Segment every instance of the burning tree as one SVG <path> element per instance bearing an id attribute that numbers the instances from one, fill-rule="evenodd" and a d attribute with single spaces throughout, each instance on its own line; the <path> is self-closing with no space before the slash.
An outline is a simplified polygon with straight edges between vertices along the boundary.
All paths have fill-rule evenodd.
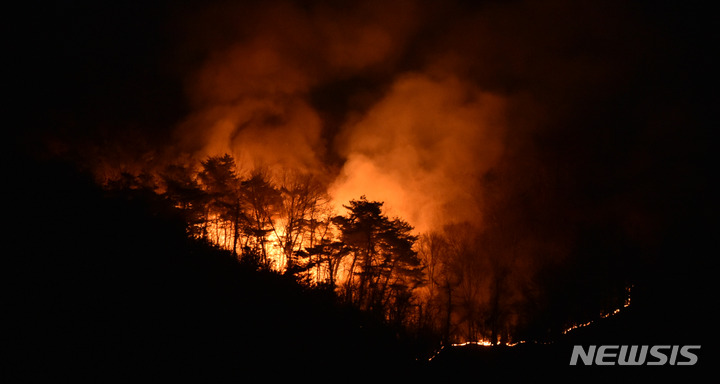
<path id="1" fill-rule="evenodd" d="M 278 236 L 275 222 L 279 214 L 282 203 L 280 193 L 268 180 L 268 176 L 261 171 L 257 170 L 252 173 L 250 178 L 241 182 L 241 188 L 244 208 L 246 213 L 246 231 L 250 238 L 254 240 L 254 250 L 255 254 L 259 255 L 261 264 L 266 266 L 269 264 L 267 243 L 269 234 L 273 233 Z"/>
<path id="2" fill-rule="evenodd" d="M 418 242 L 418 252 L 426 272 L 427 283 L 423 288 L 425 299 L 422 322 L 425 327 L 438 329 L 445 342 L 449 341 L 451 334 L 454 296 L 458 283 L 457 274 L 452 272 L 457 263 L 453 263 L 453 255 L 448 239 L 437 232 L 422 234 Z"/>
<path id="3" fill-rule="evenodd" d="M 198 164 L 171 164 L 157 175 L 162 182 L 162 196 L 182 212 L 187 224 L 188 232 L 193 237 L 205 239 L 219 247 L 232 251 L 235 257 L 252 259 L 261 266 L 297 275 L 313 274 L 312 281 L 325 272 L 320 270 L 323 264 L 316 255 L 304 251 L 320 244 L 330 236 L 331 215 L 325 188 L 313 175 L 294 173 L 272 175 L 264 169 L 254 169 L 249 172 L 241 172 L 233 156 L 227 154 L 220 156 L 209 156 Z"/>
<path id="4" fill-rule="evenodd" d="M 213 224 L 215 228 L 215 242 L 220 244 L 220 234 L 222 229 L 225 245 L 230 240 L 230 247 L 235 255 L 237 254 L 237 244 L 241 220 L 245 219 L 241 210 L 241 192 L 239 188 L 239 178 L 236 172 L 235 160 L 229 155 L 210 157 L 202 162 L 202 170 L 198 173 L 198 178 L 202 185 L 207 196 L 205 216 L 206 220 L 203 227 L 203 235 L 208 236 L 208 224 Z M 232 237 L 228 240 L 227 231 L 229 225 L 232 231 Z"/>
<path id="5" fill-rule="evenodd" d="M 328 234 L 330 222 L 330 214 L 323 186 L 311 175 L 293 174 L 287 173 L 282 177 L 279 190 L 281 197 L 280 213 L 283 219 L 274 230 L 277 237 L 280 241 L 283 254 L 286 260 L 287 269 L 291 274 L 306 271 L 314 266 L 319 267 L 318 261 L 312 258 L 312 253 L 305 252 L 304 248 L 312 248 L 325 240 Z M 306 259 L 306 262 L 301 264 L 302 259 Z M 315 270 L 317 275 L 320 270 Z"/>
<path id="6" fill-rule="evenodd" d="M 390 219 L 381 212 L 382 202 L 368 201 L 364 196 L 357 200 L 353 200 L 345 208 L 349 210 L 347 216 L 337 216 L 334 221 L 341 233 L 341 240 L 347 248 L 350 259 L 346 278 L 343 289 L 345 298 L 362 308 L 384 316 L 388 319 L 399 323 L 406 319 L 414 299 L 413 291 L 423 282 L 422 267 L 416 251 L 412 248 L 418 237 L 411 235 L 412 227 L 398 218 Z"/>
<path id="7" fill-rule="evenodd" d="M 175 205 L 183 214 L 184 219 L 191 236 L 196 237 L 205 237 L 204 229 L 205 229 L 204 223 L 206 218 L 207 195 L 201 186 L 193 170 L 190 166 L 177 164 L 171 164 L 162 171 L 159 176 L 164 188 L 163 197 L 168 201 Z"/>

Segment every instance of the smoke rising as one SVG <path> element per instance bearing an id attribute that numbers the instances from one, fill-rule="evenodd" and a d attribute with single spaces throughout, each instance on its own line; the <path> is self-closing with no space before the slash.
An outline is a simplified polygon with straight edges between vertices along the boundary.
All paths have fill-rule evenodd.
<path id="1" fill-rule="evenodd" d="M 197 152 L 199 156 L 232 153 L 247 167 L 292 168 L 307 172 L 324 172 L 328 145 L 326 131 L 334 129 L 322 123 L 322 112 L 311 104 L 313 91 L 332 82 L 378 71 L 402 51 L 402 43 L 411 27 L 404 17 L 393 17 L 411 12 L 411 3 L 397 2 L 391 8 L 378 2 L 360 2 L 351 9 L 335 8 L 329 4 L 305 7 L 289 2 L 262 2 L 248 6 L 229 3 L 222 3 L 192 11 L 199 12 L 199 24 L 192 24 L 188 35 L 193 35 L 202 59 L 200 65 L 189 73 L 186 90 L 194 111 L 180 127 L 177 134 L 184 148 Z M 221 31 L 219 35 L 205 32 L 208 26 Z"/>
<path id="2" fill-rule="evenodd" d="M 329 186 L 337 207 L 361 195 L 384 202 L 390 213 L 406 219 L 421 232 L 452 222 L 469 221 L 480 223 L 482 195 L 478 181 L 495 163 L 502 152 L 504 96 L 481 90 L 462 74 L 435 64 L 426 65 L 423 59 L 411 59 L 423 53 L 418 36 L 429 32 L 420 27 L 430 12 L 413 1 L 392 3 L 364 2 L 345 8 L 322 2 L 305 6 L 288 2 L 268 2 L 248 7 L 224 4 L 218 8 L 203 8 L 198 19 L 205 20 L 193 28 L 225 31 L 219 38 L 215 33 L 198 43 L 204 55 L 199 66 L 190 73 L 186 86 L 188 97 L 194 110 L 177 131 L 182 147 L 195 152 L 198 157 L 228 153 L 234 154 L 241 165 L 250 168 L 293 169 L 305 172 L 337 172 L 338 178 Z M 313 102 L 313 92 L 340 82 L 349 82 L 357 85 L 335 92 L 325 107 Z M 340 116 L 332 121 L 322 119 L 329 115 Z M 193 29 L 189 34 L 196 37 L 203 34 Z M 339 106 L 345 109 L 340 111 L 328 111 Z M 327 159 L 340 159 L 331 165 Z"/>
<path id="3" fill-rule="evenodd" d="M 407 74 L 398 77 L 385 96 L 361 117 L 345 126 L 338 139 L 338 149 L 347 160 L 339 177 L 330 190 L 337 201 L 346 201 L 360 193 L 365 193 L 369 198 L 386 202 L 387 209 L 410 222 L 422 233 L 455 222 L 480 222 L 482 197 L 479 183 L 480 179 L 495 163 L 502 153 L 503 113 L 503 97 L 482 92 L 454 77 L 442 78 L 424 74 Z"/>

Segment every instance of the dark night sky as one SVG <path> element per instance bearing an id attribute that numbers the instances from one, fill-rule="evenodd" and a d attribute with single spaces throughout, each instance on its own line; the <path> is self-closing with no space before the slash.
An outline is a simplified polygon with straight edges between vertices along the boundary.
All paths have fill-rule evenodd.
<path id="1" fill-rule="evenodd" d="M 8 14 L 6 49 L 13 53 L 5 62 L 7 79 L 18 96 L 17 104 L 33 114 L 52 118 L 71 115 L 70 121 L 80 120 L 77 116 L 93 114 L 89 121 L 126 119 L 129 124 L 146 124 L 162 130 L 184 114 L 182 89 L 183 71 L 196 64 L 198 53 L 181 49 L 185 31 L 178 27 L 196 7 L 204 7 L 206 2 L 172 2 L 154 1 L 141 4 L 114 4 L 75 1 L 66 3 L 32 2 L 17 7 Z M 626 21 L 592 19 L 593 15 L 577 14 L 579 36 L 566 36 L 571 43 L 561 49 L 576 49 L 588 52 L 589 57 L 596 48 L 598 60 L 623 61 L 626 56 L 645 60 L 632 84 L 617 84 L 627 90 L 623 100 L 614 94 L 612 100 L 618 103 L 637 103 L 635 95 L 654 98 L 647 102 L 649 108 L 658 103 L 674 104 L 681 112 L 707 123 L 713 99 L 713 85 L 710 78 L 712 44 L 716 34 L 706 8 L 695 2 L 635 2 L 621 12 Z M 515 44 L 501 50 L 496 64 L 484 58 L 481 65 L 493 67 L 479 76 L 495 77 L 498 88 L 522 82 L 522 87 L 548 87 L 547 82 L 563 82 L 562 77 L 571 73 L 553 72 L 552 68 L 527 69 L 503 68 L 512 55 L 529 59 L 528 66 L 543 52 L 531 52 L 563 44 L 561 34 L 572 35 L 573 24 L 560 26 L 558 31 L 547 31 L 547 37 L 532 36 L 535 30 L 522 22 L 533 18 L 522 14 L 514 21 L 511 14 L 493 24 L 509 34 L 508 42 L 499 40 L 496 45 Z M 484 4 L 501 5 L 526 13 L 520 1 L 490 1 L 486 2 L 459 2 L 440 14 L 442 28 L 457 24 L 450 17 L 461 19 L 465 7 L 471 10 Z M 581 25 L 587 21 L 616 35 L 607 41 L 632 40 L 626 46 L 614 51 L 589 40 L 583 41 Z M 446 40 L 433 41 L 443 31 L 430 24 L 418 35 L 416 45 L 428 47 L 410 52 L 417 56 L 439 44 L 447 44 Z M 457 46 L 471 45 L 484 37 L 471 35 L 449 37 Z M 93 130 L 89 123 L 78 124 L 81 129 Z M 548 9 L 558 2 L 549 2 Z M 491 86 L 493 81 L 482 79 Z M 617 4 L 609 2 L 608 9 Z"/>
<path id="2" fill-rule="evenodd" d="M 201 2 L 172 2 L 154 1 L 141 4 L 114 4 L 74 1 L 65 3 L 47 2 L 29 2 L 8 13 L 6 76 L 22 125 L 26 131 L 69 129 L 78 136 L 91 133 L 103 124 L 115 124 L 114 129 L 137 125 L 164 132 L 187 113 L 186 98 L 183 92 L 184 71 L 196 64 L 200 53 L 182 49 L 186 32 L 178 27 Z M 579 14 L 576 23 L 580 26 L 587 21 L 616 35 L 604 41 L 583 40 L 582 31 L 576 36 L 566 36 L 570 42 L 560 50 L 576 49 L 591 59 L 596 48 L 598 61 L 613 64 L 626 58 L 643 61 L 628 84 L 617 84 L 615 93 L 606 98 L 608 105 L 583 106 L 590 110 L 561 114 L 571 119 L 582 119 L 581 113 L 593 113 L 606 108 L 633 110 L 639 104 L 647 116 L 665 112 L 670 104 L 676 112 L 673 117 L 659 118 L 667 133 L 657 139 L 662 145 L 689 131 L 702 135 L 703 131 L 692 126 L 709 125 L 715 98 L 710 54 L 716 33 L 706 9 L 695 2 L 635 2 L 620 14 L 627 19 L 618 27 L 618 20 L 594 20 L 591 15 Z M 533 18 L 520 13 L 517 21 L 504 14 L 508 21 L 500 20 L 491 25 L 509 33 L 508 41 L 498 41 L 495 45 L 509 45 L 493 52 L 499 56 L 495 61 L 484 58 L 474 65 L 492 68 L 478 73 L 487 87 L 507 88 L 515 86 L 540 89 L 563 102 L 574 91 L 593 92 L 562 78 L 574 76 L 564 68 L 500 68 L 509 63 L 516 66 L 553 65 L 553 61 L 536 60 L 540 49 L 552 49 L 563 44 L 561 34 L 572 35 L 574 24 L 561 25 L 558 31 L 547 31 L 547 37 L 532 36 L 533 28 L 522 23 Z M 457 24 L 449 18 L 461 18 L 465 8 L 481 8 L 478 4 L 503 5 L 527 14 L 520 1 L 490 1 L 486 2 L 459 2 L 440 15 L 442 29 Z M 413 43 L 423 49 L 408 49 L 411 68 L 413 58 L 447 43 L 429 24 Z M 461 49 L 474 44 L 484 37 L 469 35 L 448 38 Z M 626 46 L 616 50 L 600 45 L 607 42 L 621 42 L 631 40 Z M 682 140 L 687 147 L 705 143 L 703 136 Z M 528 59 L 527 63 L 512 63 L 512 56 Z M 682 151 L 695 152 L 691 147 Z"/>

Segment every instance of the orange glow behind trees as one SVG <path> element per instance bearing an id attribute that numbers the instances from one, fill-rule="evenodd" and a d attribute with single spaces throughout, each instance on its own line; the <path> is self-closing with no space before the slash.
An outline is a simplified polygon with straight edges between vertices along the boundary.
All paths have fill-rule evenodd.
<path id="1" fill-rule="evenodd" d="M 334 212 L 321 184 L 310 175 L 285 173 L 274 177 L 259 169 L 242 176 L 232 155 L 210 156 L 201 162 L 197 170 L 192 166 L 171 166 L 160 176 L 161 184 L 157 188 L 186 218 L 189 234 L 232 252 L 240 262 L 249 263 L 261 268 L 295 276 L 306 284 L 328 286 L 347 302 L 395 324 L 418 323 L 418 310 L 424 305 L 415 291 L 424 282 L 423 267 L 414 248 L 416 239 L 409 224 L 398 218 L 390 219 L 381 211 L 382 203 L 369 201 L 363 196 L 345 206 L 346 212 Z"/>
<path id="2" fill-rule="evenodd" d="M 397 2 L 367 1 L 343 7 L 324 2 L 301 4 L 282 1 L 210 4 L 179 9 L 172 27 L 177 34 L 177 69 L 187 109 L 173 125 L 165 146 L 139 156 L 98 161 L 96 169 L 101 179 L 117 180 L 121 172 L 158 178 L 158 190 L 185 213 L 191 236 L 202 238 L 264 268 L 299 276 L 310 283 L 332 285 L 361 307 L 371 308 L 381 301 L 412 303 L 413 324 L 434 329 L 453 342 L 484 340 L 509 343 L 536 318 L 542 318 L 547 296 L 560 296 L 548 275 L 563 270 L 562 263 L 596 247 L 578 241 L 582 234 L 617 224 L 618 244 L 632 234 L 649 239 L 654 227 L 633 192 L 613 198 L 614 170 L 630 180 L 644 173 L 642 160 L 607 155 L 617 147 L 609 138 L 635 126 L 634 117 L 618 125 L 612 113 L 624 100 L 600 107 L 638 72 L 638 27 L 622 7 L 584 6 L 560 0 L 557 10 L 529 3 L 481 4 L 462 11 L 459 5 L 426 4 L 410 0 Z M 396 235 L 411 240 L 414 256 L 397 251 L 398 266 L 367 249 L 364 254 L 346 233 L 352 226 L 336 217 L 350 217 L 346 206 L 361 196 L 382 204 L 382 216 L 407 224 Z M 622 264 L 595 255 L 591 262 L 608 267 L 602 283 L 622 288 L 626 282 Z M 395 283 L 412 287 L 413 301 L 385 295 Z M 584 42 L 629 53 L 621 59 L 586 50 Z M 415 268 L 413 257 L 419 258 L 422 279 L 402 273 Z M 596 186 L 595 175 L 610 161 L 613 167 Z M 596 312 L 613 310 L 598 300 L 588 304 Z M 617 30 L 607 30 L 602 18 L 615 20 Z M 584 277 L 566 274 L 570 286 Z M 545 319 L 562 331 L 559 319 Z M 374 293 L 368 282 L 385 286 Z M 559 8 L 579 16 L 567 19 Z M 585 305 L 582 297 L 571 298 L 579 306 Z"/>
<path id="3" fill-rule="evenodd" d="M 516 256 L 521 244 L 508 232 L 495 233 L 503 227 L 496 222 L 491 230 L 480 230 L 476 224 L 466 223 L 445 226 L 442 231 L 426 231 L 419 234 L 407 221 L 386 215 L 383 202 L 369 200 L 364 196 L 351 200 L 337 211 L 323 184 L 312 175 L 287 172 L 275 175 L 261 169 L 243 172 L 231 155 L 211 156 L 197 164 L 171 165 L 154 176 L 133 177 L 129 174 L 122 180 L 108 182 L 108 188 L 136 187 L 150 188 L 160 194 L 181 212 L 187 224 L 188 234 L 231 252 L 239 261 L 259 268 L 293 276 L 308 285 L 329 287 L 343 301 L 374 314 L 386 321 L 413 329 L 429 329 L 448 343 L 471 343 L 514 345 L 521 341 L 519 333 L 531 320 L 533 313 L 527 311 L 524 302 L 532 297 L 516 288 L 533 274 L 523 257 Z M 616 308 L 604 308 L 605 313 L 617 313 Z"/>
<path id="4" fill-rule="evenodd" d="M 713 328 L 709 260 L 715 236 L 712 186 L 717 95 L 712 79 L 717 70 L 709 54 L 717 28 L 710 11 L 680 2 L 575 1 L 275 0 L 51 3 L 10 11 L 9 110 L 6 201 L 19 245 L 2 259 L 23 268 L 7 273 L 18 284 L 5 292 L 18 296 L 21 329 L 34 332 L 27 310 L 48 326 L 31 345 L 17 332 L 21 348 L 54 358 L 41 347 L 46 334 L 59 334 L 57 352 L 72 357 L 67 340 L 92 356 L 99 345 L 86 343 L 108 330 L 130 349 L 153 355 L 153 349 L 137 347 L 143 336 L 119 331 L 129 319 L 182 359 L 225 356 L 234 367 L 248 335 L 267 343 L 273 370 L 313 344 L 347 373 L 366 364 L 345 365 L 356 335 L 367 347 L 357 355 L 370 355 L 381 349 L 373 335 L 408 341 L 428 353 L 439 345 L 513 356 L 533 344 L 560 344 L 577 339 L 603 345 L 606 335 L 623 343 L 701 344 Z M 68 184 L 85 182 L 53 171 L 56 160 L 107 188 L 90 202 Z M 71 312 L 65 324 L 74 330 L 95 323 L 80 339 L 52 323 Z M 300 341 L 283 354 L 276 347 L 287 335 Z M 321 375 L 327 362 L 308 352 L 306 357 Z M 339 322 L 352 336 L 335 336 Z M 55 299 L 64 292 L 74 306 Z M 224 343 L 229 353 L 209 350 Z M 252 327 L 237 325 L 247 317 Z M 257 282 L 273 281 L 267 290 Z M 180 310 L 163 314 L 168 305 Z"/>
<path id="5" fill-rule="evenodd" d="M 162 177 L 164 195 L 193 220 L 188 220 L 190 234 L 196 237 L 203 238 L 222 248 L 230 250 L 239 258 L 248 257 L 261 266 L 283 272 L 287 270 L 293 271 L 300 266 L 297 253 L 322 242 L 330 233 L 328 229 L 330 217 L 326 198 L 321 187 L 315 179 L 308 175 L 286 174 L 276 181 L 272 181 L 268 173 L 261 170 L 255 170 L 246 175 L 241 175 L 231 155 L 209 157 L 201 162 L 199 170 L 193 172 L 193 167 L 172 166 Z"/>

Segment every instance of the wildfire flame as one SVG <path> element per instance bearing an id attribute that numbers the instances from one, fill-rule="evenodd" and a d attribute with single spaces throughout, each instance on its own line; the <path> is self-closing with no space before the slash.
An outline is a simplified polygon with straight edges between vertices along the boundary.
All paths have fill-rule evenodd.
<path id="1" fill-rule="evenodd" d="M 449 344 L 449 346 L 455 348 L 460 347 L 473 346 L 494 347 L 498 346 L 513 347 L 528 343 L 527 341 L 523 340 L 511 342 L 501 342 L 493 343 L 492 340 L 483 338 L 475 341 L 468 341 Z M 605 319 L 618 314 L 625 308 L 629 307 L 631 304 L 631 291 L 634 285 L 630 285 L 625 288 L 626 292 L 626 296 L 623 304 L 621 308 L 617 308 L 609 312 L 601 312 L 598 319 Z M 586 322 L 574 324 L 566 328 L 561 333 L 565 335 L 577 329 L 589 326 L 595 323 L 598 320 L 591 320 Z M 445 348 L 444 344 L 427 359 L 431 361 L 437 357 Z M 552 344 L 552 342 L 539 342 L 535 341 L 534 344 Z"/>
<path id="2" fill-rule="evenodd" d="M 631 291 L 634 285 L 631 285 L 625 288 L 626 292 L 626 296 L 622 308 L 617 308 L 612 311 L 608 312 L 601 312 L 598 319 L 604 319 L 616 315 L 620 313 L 622 309 L 629 307 L 631 303 Z M 574 324 L 563 330 L 562 334 L 566 334 L 574 330 L 581 328 L 586 327 L 596 322 L 596 320 L 592 320 L 582 323 Z"/>

